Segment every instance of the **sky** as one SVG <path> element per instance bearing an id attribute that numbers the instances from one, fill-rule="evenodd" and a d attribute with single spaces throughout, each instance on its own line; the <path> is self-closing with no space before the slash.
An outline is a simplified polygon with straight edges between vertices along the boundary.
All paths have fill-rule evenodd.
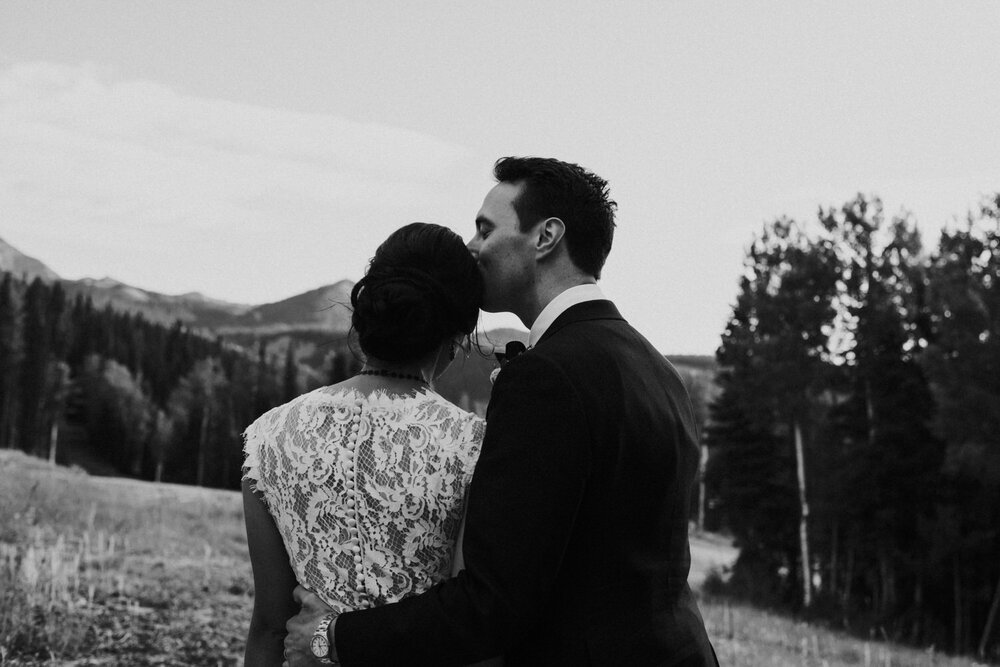
<path id="1" fill-rule="evenodd" d="M 578 163 L 606 178 L 619 205 L 615 242 L 600 285 L 624 315 L 665 354 L 713 354 L 736 296 L 746 248 L 765 224 L 783 215 L 810 221 L 820 208 L 839 207 L 859 193 L 881 197 L 888 217 L 908 210 L 933 246 L 941 227 L 955 223 L 1000 185 L 1000 2 L 811 2 L 552 1 L 546 2 L 221 1 L 192 2 L 3 0 L 0 4 L 0 237 L 68 279 L 109 277 L 167 295 L 191 292 L 249 305 L 277 301 L 341 279 L 359 279 L 376 247 L 393 229 L 415 220 L 443 223 L 468 239 L 498 156 L 543 155 Z M 485 327 L 515 325 L 514 317 L 490 315 Z"/>

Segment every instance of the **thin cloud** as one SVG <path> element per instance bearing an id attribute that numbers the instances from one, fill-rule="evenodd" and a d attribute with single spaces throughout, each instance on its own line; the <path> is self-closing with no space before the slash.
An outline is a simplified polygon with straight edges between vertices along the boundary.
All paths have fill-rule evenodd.
<path id="1" fill-rule="evenodd" d="M 97 67 L 37 63 L 12 65 L 0 71 L 0 236 L 10 232 L 18 239 L 37 239 L 50 248 L 55 236 L 67 239 L 65 256 L 42 258 L 63 274 L 105 273 L 161 291 L 194 289 L 232 295 L 241 289 L 238 267 L 264 264 L 274 271 L 263 299 L 291 295 L 302 284 L 309 284 L 310 267 L 294 262 L 298 280 L 288 276 L 293 257 L 310 257 L 321 237 L 330 266 L 345 266 L 344 275 L 317 274 L 312 284 L 350 276 L 390 230 L 411 219 L 458 215 L 456 190 L 470 182 L 469 174 L 487 170 L 463 147 L 410 130 L 358 122 L 329 115 L 296 112 L 193 97 L 150 81 L 116 81 L 112 73 Z M 69 248 L 85 246 L 81 239 L 96 236 L 107 239 L 100 259 L 113 265 L 96 268 Z M 233 273 L 223 277 L 205 268 L 224 249 Z"/>

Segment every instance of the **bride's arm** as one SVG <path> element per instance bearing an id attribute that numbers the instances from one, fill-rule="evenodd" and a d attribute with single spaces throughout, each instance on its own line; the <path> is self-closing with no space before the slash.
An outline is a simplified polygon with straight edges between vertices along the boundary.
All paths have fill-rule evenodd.
<path id="1" fill-rule="evenodd" d="M 467 512 L 463 509 L 463 514 L 455 543 L 452 564 L 451 577 L 455 577 L 459 572 L 465 568 L 463 548 L 462 545 L 465 533 L 466 519 Z M 466 498 L 467 501 L 467 493 Z"/>
<path id="2" fill-rule="evenodd" d="M 278 529 L 262 500 L 250 487 L 250 482 L 243 480 L 243 497 L 248 546 L 254 576 L 254 604 L 245 655 L 245 667 L 278 665 L 282 663 L 283 642 L 286 632 L 285 622 L 299 611 L 291 595 L 297 583 Z"/>

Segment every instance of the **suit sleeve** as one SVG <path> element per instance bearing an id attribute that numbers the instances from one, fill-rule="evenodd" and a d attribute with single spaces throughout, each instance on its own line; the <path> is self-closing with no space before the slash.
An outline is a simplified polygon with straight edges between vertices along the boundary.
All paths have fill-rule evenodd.
<path id="1" fill-rule="evenodd" d="M 570 538 L 589 474 L 591 457 L 587 416 L 574 389 L 559 368 L 536 352 L 522 355 L 507 365 L 497 378 L 488 412 L 486 433 L 469 494 L 467 525 L 463 546 L 467 569 L 422 594 L 394 604 L 343 614 L 337 621 L 335 639 L 340 660 L 344 666 L 388 664 L 437 665 L 464 664 L 506 652 L 528 633 L 545 609 Z"/>

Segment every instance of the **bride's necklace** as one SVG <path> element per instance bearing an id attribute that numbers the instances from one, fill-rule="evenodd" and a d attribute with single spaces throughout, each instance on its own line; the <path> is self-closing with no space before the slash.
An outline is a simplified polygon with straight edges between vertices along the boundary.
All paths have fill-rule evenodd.
<path id="1" fill-rule="evenodd" d="M 427 381 L 420 375 L 399 372 L 381 369 L 366 369 L 358 372 L 358 375 L 364 375 L 379 376 L 391 378 L 410 380 L 426 385 Z"/>

